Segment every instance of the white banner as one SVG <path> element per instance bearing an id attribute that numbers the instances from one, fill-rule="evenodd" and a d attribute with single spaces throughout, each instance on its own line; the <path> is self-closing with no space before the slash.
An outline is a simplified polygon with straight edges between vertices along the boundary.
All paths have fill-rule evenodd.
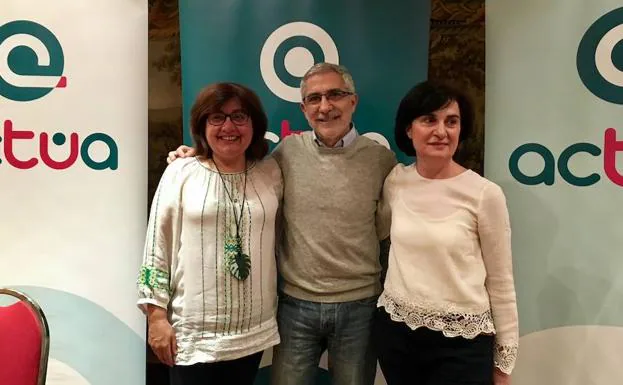
<path id="1" fill-rule="evenodd" d="M 623 11 L 621 0 L 589 0 L 579 1 L 557 0 L 492 0 L 487 2 L 487 81 L 485 174 L 501 185 L 506 193 L 512 222 L 514 262 L 521 333 L 519 357 L 513 377 L 513 385 L 609 385 L 622 383 L 621 347 L 623 343 L 623 279 L 623 211 L 621 203 L 623 188 L 623 158 L 616 153 L 623 151 Z"/>
<path id="2" fill-rule="evenodd" d="M 50 326 L 51 346 L 47 385 L 139 385 L 144 383 L 145 361 L 144 318 L 136 306 L 136 279 L 145 236 L 147 171 L 147 2 L 143 0 L 56 1 L 32 0 L 2 0 L 0 20 L 0 210 L 2 217 L 0 236 L 0 286 L 16 288 L 33 297 L 43 308 Z"/>

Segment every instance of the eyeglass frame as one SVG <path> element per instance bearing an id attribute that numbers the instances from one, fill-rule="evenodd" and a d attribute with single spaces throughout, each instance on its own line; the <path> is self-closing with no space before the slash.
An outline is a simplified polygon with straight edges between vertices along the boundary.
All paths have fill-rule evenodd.
<path id="1" fill-rule="evenodd" d="M 249 121 L 250 117 L 250 115 L 246 112 L 242 110 L 236 110 L 229 114 L 228 114 L 221 112 L 212 112 L 206 115 L 206 122 L 207 122 L 211 125 L 218 127 L 223 126 L 229 117 L 230 122 L 235 125 L 237 126 L 241 126 L 245 124 Z M 224 116 L 224 119 L 222 123 L 218 124 L 212 123 L 210 120 L 210 116 L 214 116 L 212 115 L 220 115 Z M 234 122 L 233 118 L 231 117 L 235 114 L 242 114 L 246 117 L 244 121 L 239 123 Z"/>
<path id="2" fill-rule="evenodd" d="M 319 93 L 312 93 L 302 98 L 302 103 L 306 105 L 319 106 L 322 101 L 323 96 L 329 103 L 337 102 L 349 96 L 355 95 L 355 93 L 350 91 L 343 90 L 338 88 L 332 89 L 325 92 Z M 307 99 L 311 96 L 319 96 L 320 98 L 317 103 L 310 103 Z M 329 97 L 329 93 L 338 93 L 339 97 L 335 100 L 331 100 Z"/>

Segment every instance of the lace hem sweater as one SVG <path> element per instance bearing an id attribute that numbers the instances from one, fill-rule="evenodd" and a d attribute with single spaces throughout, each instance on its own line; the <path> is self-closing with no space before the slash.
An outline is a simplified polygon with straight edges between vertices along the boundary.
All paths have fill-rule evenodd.
<path id="1" fill-rule="evenodd" d="M 384 307 L 393 320 L 405 323 L 413 329 L 424 327 L 441 332 L 448 337 L 473 338 L 480 334 L 496 334 L 495 365 L 507 374 L 514 368 L 518 347 L 518 319 L 512 267 L 510 223 L 504 195 L 500 187 L 470 170 L 450 179 L 427 179 L 419 175 L 414 165 L 406 166 L 399 164 L 392 170 L 385 183 L 382 211 L 391 211 L 391 228 L 388 222 L 381 230 L 391 234 L 389 265 L 384 290 L 378 304 Z"/>

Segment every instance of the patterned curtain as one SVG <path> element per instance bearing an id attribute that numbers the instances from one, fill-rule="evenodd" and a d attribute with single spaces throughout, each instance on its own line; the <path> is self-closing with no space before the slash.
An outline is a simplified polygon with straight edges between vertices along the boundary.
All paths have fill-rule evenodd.
<path id="1" fill-rule="evenodd" d="M 465 90 L 473 101 L 476 112 L 475 117 L 475 127 L 476 131 L 472 138 L 464 143 L 457 154 L 457 160 L 466 167 L 470 168 L 482 175 L 483 169 L 484 144 L 485 72 L 485 0 L 433 0 L 432 6 L 429 63 L 429 78 L 446 81 Z"/>

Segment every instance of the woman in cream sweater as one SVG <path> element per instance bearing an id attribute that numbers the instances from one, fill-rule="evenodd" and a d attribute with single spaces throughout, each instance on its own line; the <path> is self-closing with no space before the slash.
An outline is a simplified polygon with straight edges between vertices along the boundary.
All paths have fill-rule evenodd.
<path id="1" fill-rule="evenodd" d="M 467 98 L 451 88 L 426 81 L 411 89 L 401 102 L 396 116 L 395 137 L 401 151 L 417 158 L 412 165 L 397 165 L 386 179 L 380 213 L 391 211 L 391 225 L 380 230 L 391 237 L 388 271 L 383 292 L 379 299 L 375 332 L 380 364 L 388 384 L 456 385 L 460 384 L 507 385 L 517 356 L 518 342 L 518 320 L 512 266 L 510 224 L 504 194 L 498 185 L 461 166 L 453 160 L 458 145 L 469 136 L 472 130 L 473 109 Z"/>

